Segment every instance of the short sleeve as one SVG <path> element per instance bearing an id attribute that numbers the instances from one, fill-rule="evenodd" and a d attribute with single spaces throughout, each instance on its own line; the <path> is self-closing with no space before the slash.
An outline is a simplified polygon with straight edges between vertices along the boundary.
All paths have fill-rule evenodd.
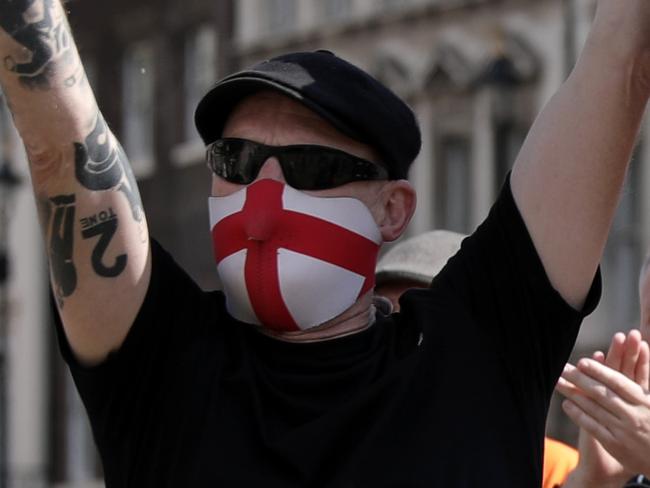
<path id="1" fill-rule="evenodd" d="M 475 232 L 464 240 L 459 251 L 433 281 L 431 287 L 441 296 L 446 296 L 471 317 L 472 330 L 464 332 L 475 334 L 486 348 L 492 349 L 505 370 L 514 389 L 523 397 L 535 391 L 541 393 L 544 405 L 549 400 L 558 377 L 574 345 L 582 319 L 594 309 L 600 297 L 600 273 L 596 274 L 583 309 L 579 311 L 572 308 L 551 285 L 525 224 L 514 202 L 508 178 L 488 216 Z"/>
<path id="2" fill-rule="evenodd" d="M 87 367 L 79 363 L 72 352 L 55 307 L 55 321 L 60 350 L 71 371 L 75 383 L 88 412 L 96 436 L 117 435 L 136 431 L 134 424 L 147 418 L 158 399 L 163 398 L 171 379 L 183 374 L 183 369 L 189 367 L 197 345 L 204 341 L 206 324 L 213 323 L 214 295 L 203 292 L 160 245 L 152 239 L 152 272 L 149 287 L 140 310 L 120 349 L 111 352 L 103 362 L 95 366 Z M 218 355 L 219 349 L 214 345 L 213 354 Z"/>

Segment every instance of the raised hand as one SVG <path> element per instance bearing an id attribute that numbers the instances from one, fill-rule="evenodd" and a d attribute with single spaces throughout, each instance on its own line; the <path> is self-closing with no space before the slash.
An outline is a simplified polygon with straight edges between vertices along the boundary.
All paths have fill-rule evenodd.
<path id="1" fill-rule="evenodd" d="M 53 0 L 45 0 L 41 2 L 33 0 L 16 0 L 11 2 L 7 2 L 0 10 L 0 27 L 11 36 L 24 48 L 28 55 L 23 54 L 22 58 L 9 55 L 4 57 L 4 64 L 5 68 L 19 75 L 20 81 L 27 87 L 45 89 L 49 88 L 50 71 L 56 59 L 67 56 L 74 60 L 73 45 L 70 33 L 66 26 L 65 16 Z M 73 76 L 65 82 L 69 84 L 76 82 Z M 79 75 L 83 75 L 81 65 L 77 62 Z"/>

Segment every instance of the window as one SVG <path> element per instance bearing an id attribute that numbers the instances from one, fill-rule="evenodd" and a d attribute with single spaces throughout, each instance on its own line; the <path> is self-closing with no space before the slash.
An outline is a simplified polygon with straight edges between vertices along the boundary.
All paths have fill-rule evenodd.
<path id="1" fill-rule="evenodd" d="M 526 130 L 521 126 L 511 120 L 504 120 L 506 121 L 496 122 L 494 128 L 494 144 L 495 184 L 496 193 L 497 195 L 505 180 L 506 175 L 513 165 L 526 136 Z"/>
<path id="2" fill-rule="evenodd" d="M 325 19 L 331 20 L 332 19 L 343 19 L 348 17 L 351 11 L 351 6 L 352 0 L 326 0 L 322 3 L 323 7 L 323 11 Z"/>
<path id="3" fill-rule="evenodd" d="M 391 10 L 396 9 L 407 6 L 410 3 L 409 0 L 382 0 L 381 5 L 382 3 L 382 7 L 386 10 Z"/>
<path id="4" fill-rule="evenodd" d="M 439 140 L 439 162 L 436 178 L 437 184 L 436 227 L 463 233 L 468 233 L 470 224 L 470 162 L 471 154 L 469 137 L 460 135 L 442 135 Z"/>
<path id="5" fill-rule="evenodd" d="M 185 114 L 184 118 L 185 132 L 185 139 L 189 141 L 198 137 L 194 124 L 194 114 L 197 104 L 203 96 L 216 81 L 217 70 L 216 66 L 217 38 L 215 29 L 209 25 L 204 25 L 188 34 L 185 41 L 184 96 Z"/>
<path id="6" fill-rule="evenodd" d="M 148 41 L 141 41 L 130 46 L 125 53 L 123 68 L 123 135 L 122 140 L 136 177 L 143 177 L 150 176 L 154 170 L 154 114 L 153 107 L 155 83 L 154 62 L 154 51 L 152 43 Z"/>
<path id="7" fill-rule="evenodd" d="M 273 34 L 280 34 L 294 30 L 298 18 L 297 14 L 298 2 L 295 0 L 267 0 L 263 3 L 267 8 L 267 16 L 266 14 L 268 31 Z"/>

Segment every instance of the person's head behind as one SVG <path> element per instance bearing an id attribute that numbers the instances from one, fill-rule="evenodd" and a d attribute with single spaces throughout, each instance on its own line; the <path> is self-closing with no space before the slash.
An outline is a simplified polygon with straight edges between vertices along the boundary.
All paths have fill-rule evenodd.
<path id="1" fill-rule="evenodd" d="M 428 287 L 435 276 L 440 272 L 447 262 L 460 248 L 461 242 L 467 236 L 455 232 L 444 230 L 433 230 L 402 241 L 394 246 L 379 260 L 376 270 L 376 281 L 375 294 L 390 299 L 394 311 L 399 312 L 399 298 L 407 289 Z"/>

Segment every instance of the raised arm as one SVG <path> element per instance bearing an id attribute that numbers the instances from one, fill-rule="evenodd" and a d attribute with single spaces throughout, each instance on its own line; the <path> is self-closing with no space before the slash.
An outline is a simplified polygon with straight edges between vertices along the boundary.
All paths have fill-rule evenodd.
<path id="1" fill-rule="evenodd" d="M 650 0 L 600 0 L 595 21 L 579 61 L 568 79 L 538 117 L 515 164 L 512 176 L 513 194 L 552 284 L 571 305 L 578 309 L 582 306 L 600 260 L 640 123 L 650 92 Z"/>
<path id="2" fill-rule="evenodd" d="M 124 152 L 104 121 L 87 80 L 62 7 L 59 0 L 0 0 L 0 82 L 26 150 L 50 263 L 51 281 L 68 339 L 76 356 L 85 363 L 97 363 L 122 343 L 142 303 L 149 282 L 150 266 L 148 235 L 144 214 L 137 187 Z"/>

